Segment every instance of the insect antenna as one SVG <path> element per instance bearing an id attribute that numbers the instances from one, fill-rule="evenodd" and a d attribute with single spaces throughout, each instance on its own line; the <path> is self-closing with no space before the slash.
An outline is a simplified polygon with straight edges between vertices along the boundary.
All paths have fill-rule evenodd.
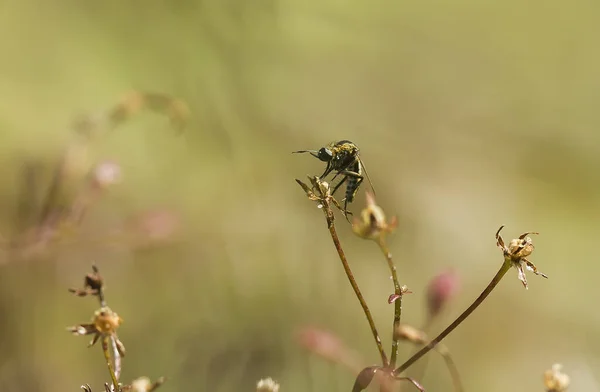
<path id="1" fill-rule="evenodd" d="M 301 150 L 297 151 L 293 151 L 292 153 L 309 153 L 313 156 L 317 158 L 319 158 L 317 150 Z"/>
<path id="2" fill-rule="evenodd" d="M 358 160 L 365 174 L 365 178 L 366 177 L 373 192 L 374 197 L 375 195 L 375 190 L 373 186 L 372 182 L 369 176 L 365 166 L 359 156 L 358 159 Z"/>

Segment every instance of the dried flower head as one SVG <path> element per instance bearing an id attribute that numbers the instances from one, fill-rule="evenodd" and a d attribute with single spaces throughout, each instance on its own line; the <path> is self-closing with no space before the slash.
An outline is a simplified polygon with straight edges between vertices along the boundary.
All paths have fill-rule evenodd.
<path id="1" fill-rule="evenodd" d="M 95 345 L 100 338 L 114 338 L 118 351 L 122 358 L 125 354 L 125 348 L 121 341 L 117 337 L 116 331 L 122 322 L 121 316 L 119 316 L 108 307 L 102 307 L 96 311 L 92 320 L 92 323 L 80 324 L 72 327 L 68 327 L 67 330 L 72 333 L 79 336 L 89 335 L 93 334 L 94 336 L 89 345 L 89 347 Z"/>
<path id="2" fill-rule="evenodd" d="M 329 183 L 322 181 L 316 176 L 312 177 L 308 176 L 308 178 L 312 184 L 312 188 L 298 179 L 295 180 L 302 188 L 305 192 L 308 198 L 313 201 L 317 201 L 317 207 L 322 209 L 324 205 L 329 205 L 329 203 L 333 203 L 340 211 L 347 213 L 347 211 L 344 211 L 336 199 L 331 195 Z"/>
<path id="3" fill-rule="evenodd" d="M 523 234 L 516 239 L 511 240 L 508 247 L 505 244 L 500 232 L 504 226 L 501 226 L 496 233 L 497 246 L 502 250 L 506 261 L 511 262 L 514 267 L 518 269 L 518 277 L 526 289 L 528 289 L 527 279 L 523 268 L 525 268 L 531 271 L 535 274 L 547 278 L 545 274 L 539 271 L 535 265 L 529 261 L 526 257 L 530 255 L 534 251 L 534 246 L 532 240 L 529 236 L 531 234 L 540 234 L 536 232 L 528 232 Z"/>
<path id="4" fill-rule="evenodd" d="M 562 364 L 554 364 L 551 369 L 544 371 L 544 385 L 547 392 L 561 392 L 566 391 L 570 383 L 570 379 L 568 375 L 562 372 Z"/>
<path id="5" fill-rule="evenodd" d="M 275 381 L 271 378 L 270 377 L 265 379 L 261 379 L 257 384 L 256 391 L 259 392 L 278 392 L 279 390 L 280 385 Z"/>
<path id="6" fill-rule="evenodd" d="M 361 211 L 360 218 L 354 218 L 352 225 L 353 232 L 358 236 L 365 239 L 379 240 L 387 233 L 391 233 L 397 226 L 397 221 L 396 217 L 393 217 L 390 222 L 387 222 L 385 214 L 382 208 L 376 204 L 374 196 L 371 192 L 366 192 L 366 198 L 367 204 L 365 208 Z"/>
<path id="7" fill-rule="evenodd" d="M 102 307 L 96 311 L 93 320 L 95 326 L 99 333 L 104 334 L 114 334 L 122 322 L 122 318 L 116 313 L 107 307 Z"/>
<path id="8" fill-rule="evenodd" d="M 446 270 L 434 277 L 429 284 L 426 292 L 429 317 L 435 317 L 442 311 L 445 306 L 454 296 L 458 290 L 460 282 L 458 276 L 454 270 Z"/>
<path id="9" fill-rule="evenodd" d="M 395 331 L 395 335 L 398 339 L 408 341 L 417 344 L 423 344 L 427 343 L 427 335 L 423 331 L 416 329 L 416 328 L 406 324 L 400 324 Z"/>

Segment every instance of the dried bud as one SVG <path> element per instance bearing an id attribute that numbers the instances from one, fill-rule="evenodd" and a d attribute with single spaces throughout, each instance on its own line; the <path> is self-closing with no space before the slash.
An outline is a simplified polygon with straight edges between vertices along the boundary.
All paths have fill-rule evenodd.
<path id="1" fill-rule="evenodd" d="M 96 311 L 93 320 L 93 322 L 98 332 L 102 334 L 113 334 L 123 321 L 119 316 L 108 307 L 102 307 Z"/>
<path id="2" fill-rule="evenodd" d="M 435 317 L 440 313 L 448 302 L 452 299 L 459 289 L 460 283 L 458 275 L 453 270 L 449 269 L 439 274 L 432 279 L 429 284 L 426 292 L 427 298 L 427 305 L 429 317 Z"/>
<path id="3" fill-rule="evenodd" d="M 265 379 L 261 379 L 257 384 L 256 391 L 259 392 L 278 392 L 279 390 L 280 385 L 275 381 L 271 378 L 270 377 Z"/>
<path id="4" fill-rule="evenodd" d="M 398 339 L 408 341 L 419 345 L 427 343 L 427 337 L 425 333 L 409 325 L 405 324 L 400 324 L 395 331 L 395 335 Z"/>
<path id="5" fill-rule="evenodd" d="M 554 364 L 551 369 L 544 372 L 544 384 L 547 392 L 561 392 L 566 391 L 570 383 L 570 379 L 568 375 L 562 372 L 562 365 L 558 364 Z"/>
<path id="6" fill-rule="evenodd" d="M 329 361 L 336 363 L 340 363 L 353 370 L 360 368 L 360 360 L 355 352 L 349 349 L 337 336 L 332 333 L 316 327 L 305 327 L 298 331 L 296 337 L 300 345 L 311 352 Z"/>
<path id="7" fill-rule="evenodd" d="M 397 221 L 395 217 L 388 223 L 383 209 L 376 204 L 374 196 L 369 192 L 366 193 L 367 206 L 361 211 L 360 218 L 355 218 L 352 225 L 352 228 L 355 234 L 361 238 L 375 240 L 380 240 L 385 233 L 391 233 L 397 226 Z"/>
<path id="8" fill-rule="evenodd" d="M 140 377 L 134 380 L 133 380 L 128 390 L 132 392 L 147 392 L 151 389 L 152 383 L 148 377 Z"/>
<path id="9" fill-rule="evenodd" d="M 512 256 L 515 257 L 520 258 L 529 256 L 533 251 L 534 247 L 531 237 L 512 239 L 509 244 L 508 249 Z"/>

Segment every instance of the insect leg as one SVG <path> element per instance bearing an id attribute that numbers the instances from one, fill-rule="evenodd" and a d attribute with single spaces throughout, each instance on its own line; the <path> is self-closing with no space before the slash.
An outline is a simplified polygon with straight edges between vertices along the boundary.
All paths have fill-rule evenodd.
<path id="1" fill-rule="evenodd" d="M 348 176 L 346 176 L 336 185 L 331 193 L 332 196 L 341 186 L 343 184 L 348 180 Z"/>
<path id="2" fill-rule="evenodd" d="M 322 179 L 326 177 L 332 170 L 333 168 L 330 160 L 329 162 L 328 160 L 326 168 L 322 175 L 319 177 Z"/>

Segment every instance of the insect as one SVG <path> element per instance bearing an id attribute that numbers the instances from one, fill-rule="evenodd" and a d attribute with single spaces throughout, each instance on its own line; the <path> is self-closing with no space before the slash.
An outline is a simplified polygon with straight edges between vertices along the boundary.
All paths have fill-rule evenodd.
<path id="1" fill-rule="evenodd" d="M 339 175 L 344 177 L 334 188 L 331 194 L 333 194 L 347 181 L 346 193 L 344 201 L 344 209 L 347 214 L 347 205 L 352 202 L 361 184 L 366 176 L 374 193 L 374 188 L 359 154 L 359 149 L 353 142 L 346 140 L 341 141 L 333 142 L 318 150 L 303 150 L 293 152 L 295 153 L 308 153 L 322 161 L 327 162 L 327 166 L 320 178 L 324 178 L 331 173 L 335 171 L 332 181 Z"/>

